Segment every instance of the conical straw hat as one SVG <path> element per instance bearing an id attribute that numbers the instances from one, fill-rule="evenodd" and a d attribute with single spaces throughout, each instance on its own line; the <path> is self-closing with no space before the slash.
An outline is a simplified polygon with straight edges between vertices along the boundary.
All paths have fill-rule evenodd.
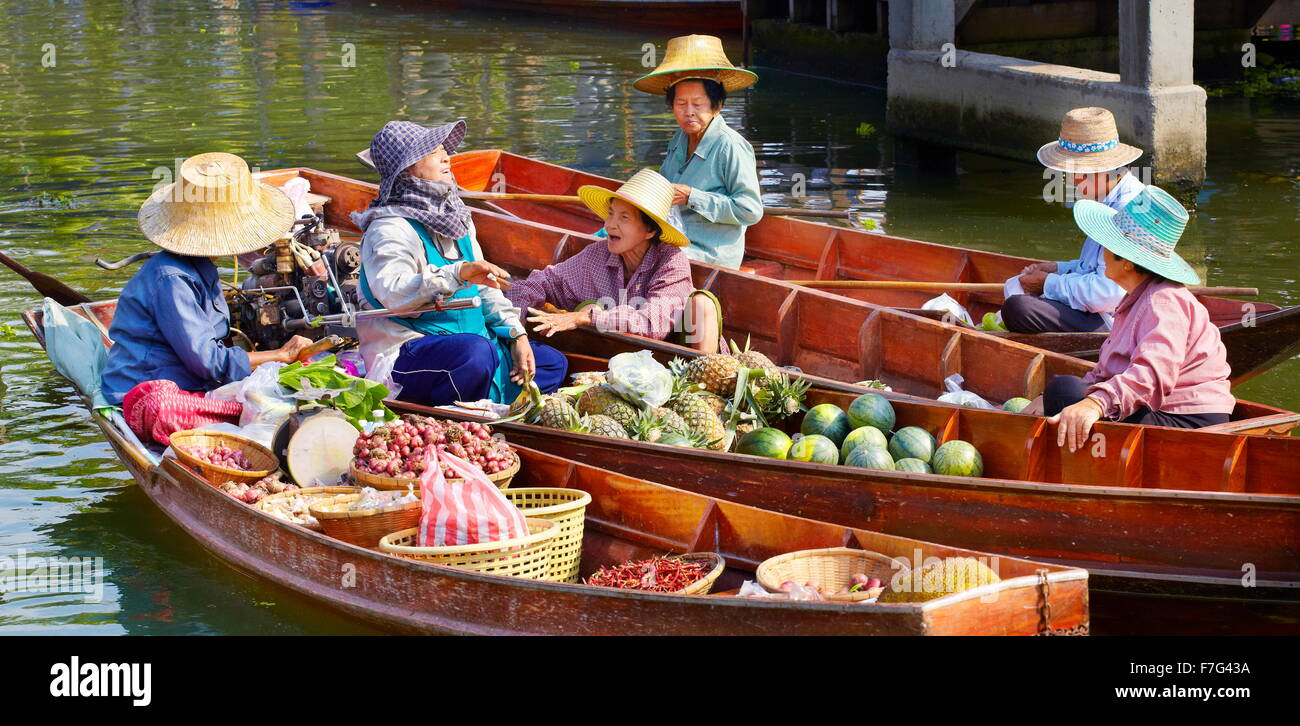
<path id="1" fill-rule="evenodd" d="M 151 242 L 164 249 L 181 255 L 211 257 L 230 256 L 262 249 L 290 231 L 294 220 L 294 204 L 279 188 L 254 180 L 244 159 L 228 153 L 205 153 L 187 159 L 181 166 L 180 178 L 151 195 L 138 212 L 139 229 Z"/>
<path id="2" fill-rule="evenodd" d="M 734 67 L 726 55 L 719 37 L 704 35 L 690 35 L 673 38 L 669 41 L 663 62 L 649 74 L 634 82 L 634 87 L 644 92 L 665 95 L 670 86 L 687 78 L 717 80 L 729 92 L 749 87 L 757 81 L 757 75 L 750 71 Z"/>
<path id="3" fill-rule="evenodd" d="M 612 198 L 618 198 L 631 204 L 652 217 L 660 227 L 660 241 L 680 247 L 689 246 L 689 240 L 683 232 L 667 220 L 672 206 L 673 190 L 672 184 L 664 177 L 652 169 L 646 168 L 636 173 L 616 191 L 593 185 L 586 185 L 579 188 L 577 194 L 588 207 L 603 219 L 609 216 Z"/>
<path id="4" fill-rule="evenodd" d="M 1069 110 L 1063 119 L 1058 140 L 1042 145 L 1037 154 L 1039 161 L 1046 167 L 1060 171 L 1082 174 L 1110 171 L 1129 164 L 1142 155 L 1142 150 L 1120 142 L 1114 117 L 1107 109 L 1096 107 L 1087 107 Z"/>

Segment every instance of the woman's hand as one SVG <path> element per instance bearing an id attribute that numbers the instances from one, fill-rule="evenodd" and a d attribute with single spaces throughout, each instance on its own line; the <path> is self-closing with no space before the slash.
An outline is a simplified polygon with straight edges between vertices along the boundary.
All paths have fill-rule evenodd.
<path id="1" fill-rule="evenodd" d="M 1045 281 L 1048 273 L 1041 270 L 1035 270 L 1030 272 L 1024 273 L 1019 277 L 1021 287 L 1025 293 L 1032 295 L 1041 295 L 1044 290 Z"/>
<path id="2" fill-rule="evenodd" d="M 1092 427 L 1103 415 L 1101 407 L 1094 399 L 1085 398 L 1080 401 L 1064 409 L 1056 415 L 1048 419 L 1048 423 L 1058 425 L 1058 446 L 1065 446 L 1068 441 L 1071 454 L 1085 446 Z"/>
<path id="3" fill-rule="evenodd" d="M 673 184 L 673 194 L 672 205 L 684 205 L 688 203 L 692 187 L 682 184 Z"/>
<path id="4" fill-rule="evenodd" d="M 484 260 L 462 263 L 459 274 L 460 278 L 467 283 L 501 289 L 506 289 L 509 285 L 510 274 L 502 268 Z"/>
<path id="5" fill-rule="evenodd" d="M 1048 261 L 1028 265 L 1023 268 L 1021 274 L 1026 274 L 1034 272 L 1054 273 L 1057 272 L 1058 267 L 1056 262 Z"/>
<path id="6" fill-rule="evenodd" d="M 535 358 L 527 335 L 519 335 L 512 340 L 512 356 L 514 364 L 511 374 L 511 380 L 521 386 L 525 386 L 527 382 L 533 378 L 536 370 Z"/>
<path id="7" fill-rule="evenodd" d="M 536 323 L 534 332 L 551 337 L 554 333 L 567 331 L 592 324 L 590 309 L 574 312 L 547 313 L 533 308 L 528 309 L 531 316 L 527 318 L 528 322 Z"/>

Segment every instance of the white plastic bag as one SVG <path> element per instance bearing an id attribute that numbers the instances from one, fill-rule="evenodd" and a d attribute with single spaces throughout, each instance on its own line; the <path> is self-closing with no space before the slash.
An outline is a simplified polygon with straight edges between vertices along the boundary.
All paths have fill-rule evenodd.
<path id="1" fill-rule="evenodd" d="M 672 376 L 667 368 L 654 359 L 650 351 L 646 350 L 619 354 L 610 359 L 607 380 L 616 392 L 632 400 L 642 402 L 650 408 L 660 407 L 667 402 L 672 390 Z"/>
<path id="2" fill-rule="evenodd" d="M 924 303 L 921 309 L 942 311 L 948 314 L 953 320 L 974 328 L 974 323 L 967 310 L 953 298 L 945 293 Z M 947 320 L 944 322 L 953 322 Z"/>
<path id="3" fill-rule="evenodd" d="M 951 403 L 963 406 L 993 410 L 997 408 L 976 394 L 963 389 L 961 385 L 964 381 L 964 377 L 959 374 L 952 374 L 944 380 L 945 387 L 948 392 L 937 397 L 940 402 Z"/>
<path id="4" fill-rule="evenodd" d="M 296 410 L 296 402 L 285 394 L 279 383 L 279 372 L 286 364 L 278 362 L 269 362 L 261 365 L 247 378 L 226 385 L 207 393 L 206 397 L 216 399 L 238 401 L 244 406 L 240 419 L 240 427 L 255 424 L 277 426 Z"/>

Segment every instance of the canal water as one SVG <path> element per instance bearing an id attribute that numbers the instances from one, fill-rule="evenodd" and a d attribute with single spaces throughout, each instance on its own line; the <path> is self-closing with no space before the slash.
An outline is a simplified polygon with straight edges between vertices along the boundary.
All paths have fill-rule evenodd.
<path id="1" fill-rule="evenodd" d="M 415 3 L 226 1 L 84 2 L 0 2 L 0 25 L 6 32 L 0 67 L 0 250 L 99 299 L 115 297 L 131 272 L 103 272 L 92 263 L 151 248 L 134 226 L 137 207 L 177 159 L 205 151 L 235 152 L 262 169 L 299 165 L 370 178 L 352 157 L 388 119 L 401 118 L 430 124 L 465 117 L 469 131 L 464 148 L 502 148 L 617 178 L 658 163 L 675 125 L 660 99 L 635 92 L 629 83 L 644 72 L 645 43 L 662 52 L 667 34 L 463 10 L 438 12 Z M 68 383 L 56 374 L 18 316 L 40 302 L 25 281 L 0 268 L 0 322 L 15 329 L 0 338 L 0 557 L 102 556 L 106 573 L 102 598 L 34 592 L 0 594 L 0 633 L 158 634 L 363 633 L 369 629 L 232 571 L 208 556 L 150 505 L 102 442 Z M 957 174 L 896 175 L 879 92 L 760 69 L 761 84 L 728 100 L 725 115 L 755 146 L 768 203 L 852 207 L 892 234 L 1051 259 L 1072 258 L 1082 240 L 1062 205 L 1043 203 L 1043 171 L 1034 165 L 962 154 Z M 1209 106 L 1209 175 L 1184 246 L 1212 284 L 1257 286 L 1269 302 L 1299 304 L 1300 108 L 1297 100 L 1211 99 Z M 1292 360 L 1238 389 L 1238 396 L 1300 410 L 1300 361 Z M 739 42 L 729 41 L 729 54 L 739 61 Z M 790 196 L 802 178 L 805 198 Z"/>

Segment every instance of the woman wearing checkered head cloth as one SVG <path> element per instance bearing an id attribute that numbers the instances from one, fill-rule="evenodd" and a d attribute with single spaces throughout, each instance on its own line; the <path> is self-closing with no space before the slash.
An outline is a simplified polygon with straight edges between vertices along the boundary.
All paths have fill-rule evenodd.
<path id="1" fill-rule="evenodd" d="M 532 379 L 545 393 L 557 389 L 568 369 L 565 357 L 549 346 L 531 344 L 516 312 L 500 291 L 510 274 L 484 259 L 470 215 L 460 198 L 449 160 L 462 141 L 467 128 L 462 120 L 432 128 L 405 121 L 390 121 L 375 136 L 370 146 L 371 159 L 381 176 L 378 194 L 368 209 L 352 214 L 353 222 L 362 230 L 361 307 L 367 309 L 418 310 L 437 300 L 480 296 L 482 307 L 358 321 L 358 334 L 369 377 L 381 380 L 388 377 L 401 387 L 399 399 L 430 405 L 487 399 L 503 404 L 515 400 L 526 380 Z"/>

